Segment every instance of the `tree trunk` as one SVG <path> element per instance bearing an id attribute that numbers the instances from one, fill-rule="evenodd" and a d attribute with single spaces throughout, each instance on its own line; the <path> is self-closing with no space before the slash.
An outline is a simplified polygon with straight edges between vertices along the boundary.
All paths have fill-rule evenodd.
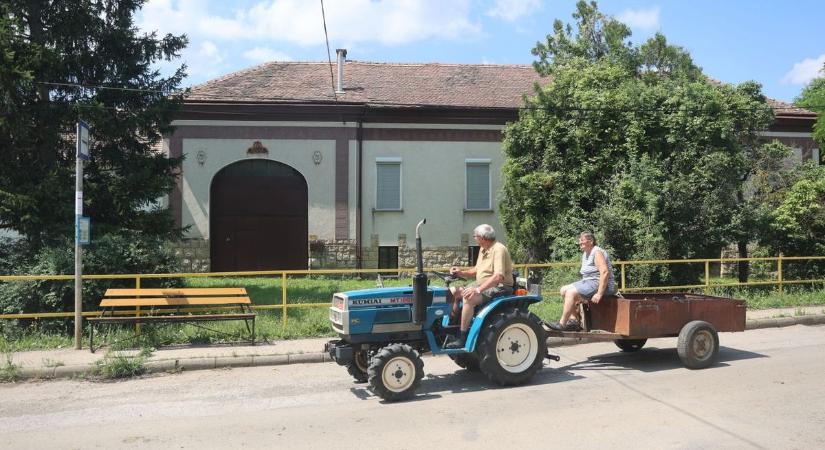
<path id="1" fill-rule="evenodd" d="M 749 261 L 738 261 L 738 279 L 740 283 L 747 283 L 749 276 Z M 748 258 L 747 241 L 741 241 L 737 242 L 738 250 L 738 254 L 739 258 Z"/>

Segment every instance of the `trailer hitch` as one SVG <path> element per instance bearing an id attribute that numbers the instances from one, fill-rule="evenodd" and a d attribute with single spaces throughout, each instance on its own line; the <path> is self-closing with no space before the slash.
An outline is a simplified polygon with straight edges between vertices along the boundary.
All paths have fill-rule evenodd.
<path id="1" fill-rule="evenodd" d="M 545 358 L 556 361 L 560 361 L 560 356 L 551 354 L 548 351 L 545 355 Z"/>

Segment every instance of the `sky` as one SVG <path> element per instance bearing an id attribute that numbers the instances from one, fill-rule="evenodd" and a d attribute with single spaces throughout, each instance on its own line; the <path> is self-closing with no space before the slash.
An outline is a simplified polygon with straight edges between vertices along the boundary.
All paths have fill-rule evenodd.
<path id="1" fill-rule="evenodd" d="M 791 103 L 812 78 L 825 76 L 821 70 L 825 61 L 825 37 L 822 32 L 825 15 L 825 0 L 601 0 L 598 9 L 629 25 L 633 33 L 630 40 L 639 45 L 658 31 L 666 36 L 669 43 L 683 47 L 708 76 L 734 85 L 751 79 L 762 84 L 765 95 Z M 347 48 L 347 60 L 382 62 L 500 64 L 531 64 L 535 59 L 530 50 L 551 31 L 554 19 L 573 24 L 574 0 L 323 0 L 331 59 L 335 60 L 335 48 Z M 191 86 L 269 61 L 326 61 L 328 57 L 320 0 L 148 0 L 135 19 L 141 31 L 187 35 L 190 41 L 179 60 L 158 64 L 164 74 L 185 62 L 189 76 L 183 85 Z"/>

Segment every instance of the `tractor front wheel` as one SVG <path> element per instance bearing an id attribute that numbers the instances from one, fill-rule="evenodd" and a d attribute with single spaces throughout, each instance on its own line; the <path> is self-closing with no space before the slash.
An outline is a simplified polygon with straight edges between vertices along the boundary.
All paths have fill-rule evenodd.
<path id="1" fill-rule="evenodd" d="M 541 367 L 545 356 L 547 352 L 545 332 L 539 323 L 528 313 L 514 308 L 497 314 L 489 319 L 480 337 L 481 341 L 478 348 L 480 356 L 480 368 L 490 380 L 500 385 L 519 385 L 529 380 Z"/>
<path id="2" fill-rule="evenodd" d="M 380 349 L 370 362 L 368 370 L 368 379 L 371 387 L 375 394 L 387 401 L 396 401 L 411 398 L 415 393 L 423 377 L 423 363 L 418 352 L 408 345 L 396 343 L 387 346 Z"/>
<path id="3" fill-rule="evenodd" d="M 356 382 L 361 383 L 367 382 L 368 378 L 368 360 L 367 351 L 361 350 L 354 353 L 352 361 L 348 363 L 346 367 L 349 374 L 354 378 Z"/>

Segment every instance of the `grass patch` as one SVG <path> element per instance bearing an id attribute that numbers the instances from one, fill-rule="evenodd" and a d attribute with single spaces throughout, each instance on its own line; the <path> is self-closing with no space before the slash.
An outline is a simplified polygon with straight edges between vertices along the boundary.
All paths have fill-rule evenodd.
<path id="1" fill-rule="evenodd" d="M 146 372 L 145 363 L 147 359 L 151 356 L 152 349 L 146 348 L 142 348 L 138 354 L 133 356 L 117 354 L 109 351 L 102 360 L 97 361 L 95 366 L 90 373 L 92 376 L 104 379 L 112 379 L 127 378 L 141 375 Z"/>
<path id="2" fill-rule="evenodd" d="M 20 366 L 13 363 L 13 353 L 8 352 L 4 352 L 3 357 L 4 361 L 0 367 L 0 382 L 12 382 L 17 381 L 21 377 L 20 370 Z"/>

